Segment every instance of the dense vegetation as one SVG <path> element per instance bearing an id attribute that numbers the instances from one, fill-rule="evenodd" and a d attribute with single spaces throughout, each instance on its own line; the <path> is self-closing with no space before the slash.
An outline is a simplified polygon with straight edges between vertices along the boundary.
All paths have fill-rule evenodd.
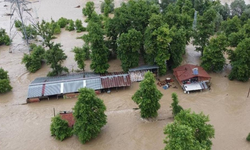
<path id="1" fill-rule="evenodd" d="M 138 104 L 141 111 L 141 117 L 144 118 L 151 118 L 159 116 L 157 112 L 159 108 L 160 110 L 160 105 L 159 101 L 163 95 L 157 88 L 155 84 L 155 79 L 153 73 L 149 72 L 147 72 L 144 79 L 140 84 L 140 89 L 132 96 L 132 100 L 137 104 Z"/>
<path id="2" fill-rule="evenodd" d="M 102 100 L 98 98 L 95 94 L 94 90 L 85 88 L 83 88 L 79 90 L 80 94 L 78 98 L 78 100 L 74 108 L 72 109 L 74 110 L 73 114 L 75 121 L 75 123 L 73 131 L 76 136 L 78 136 L 79 140 L 84 144 L 85 143 L 93 138 L 97 137 L 97 135 L 101 132 L 101 128 L 107 123 L 107 117 L 104 112 L 106 108 Z"/>
<path id="3" fill-rule="evenodd" d="M 176 93 L 172 93 L 172 99 L 173 101 L 171 105 L 172 110 L 172 114 L 175 116 L 183 110 L 182 106 L 181 106 L 177 103 L 179 103 L 178 97 Z"/>
<path id="4" fill-rule="evenodd" d="M 0 46 L 3 45 L 8 45 L 6 46 L 10 45 L 11 41 L 9 37 L 5 31 L 5 29 L 0 28 Z"/>
<path id="5" fill-rule="evenodd" d="M 0 94 L 3 93 L 5 93 L 11 90 L 12 88 L 10 84 L 9 77 L 8 76 L 8 72 L 1 68 L 0 69 Z"/>
<path id="6" fill-rule="evenodd" d="M 34 44 L 31 44 L 30 47 L 31 51 L 29 55 L 28 54 L 24 54 L 23 58 L 22 59 L 22 63 L 24 63 L 26 68 L 28 71 L 33 73 L 40 69 L 42 65 L 42 61 L 44 60 L 44 56 L 45 52 L 44 48 L 42 46 L 38 46 Z"/>
<path id="7" fill-rule="evenodd" d="M 53 117 L 51 121 L 52 122 L 50 128 L 51 134 L 53 137 L 54 135 L 56 139 L 62 141 L 66 138 L 71 136 L 72 134 L 72 127 L 71 129 L 68 125 L 68 122 L 65 120 L 61 119 L 60 115 L 56 115 L 58 116 Z"/>
<path id="8" fill-rule="evenodd" d="M 210 150 L 212 145 L 211 137 L 212 138 L 214 138 L 214 127 L 206 122 L 209 122 L 209 117 L 204 115 L 203 113 L 197 114 L 193 112 L 192 114 L 190 110 L 182 110 L 175 116 L 174 121 L 175 122 L 167 124 L 164 130 L 164 134 L 168 134 L 167 135 L 164 141 L 166 145 L 165 150 L 185 149 L 186 150 L 200 150 L 198 149 Z"/>

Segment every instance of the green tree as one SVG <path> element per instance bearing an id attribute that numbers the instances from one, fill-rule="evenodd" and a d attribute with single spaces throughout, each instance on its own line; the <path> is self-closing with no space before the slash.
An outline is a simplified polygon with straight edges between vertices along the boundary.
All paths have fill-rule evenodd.
<path id="1" fill-rule="evenodd" d="M 179 102 L 178 97 L 176 93 L 172 93 L 172 99 L 173 101 L 171 105 L 172 110 L 172 114 L 175 116 L 179 113 L 180 113 L 181 110 L 182 112 L 183 108 L 178 104 Z"/>
<path id="2" fill-rule="evenodd" d="M 66 30 L 71 31 L 75 30 L 75 25 L 73 20 L 71 19 L 67 21 L 69 21 L 69 23 L 66 27 Z"/>
<path id="3" fill-rule="evenodd" d="M 101 12 L 104 13 L 105 16 L 108 17 L 108 14 L 114 11 L 114 0 L 103 0 L 105 1 L 101 3 Z"/>
<path id="4" fill-rule="evenodd" d="M 228 46 L 227 37 L 223 34 L 221 34 L 216 37 L 211 39 L 207 47 L 205 47 L 204 54 L 204 55 L 202 58 L 201 66 L 206 70 L 208 71 L 212 71 L 217 72 L 222 70 L 226 62 L 225 58 L 224 57 L 223 53 L 226 52 L 226 47 Z"/>
<path id="5" fill-rule="evenodd" d="M 38 46 L 34 44 L 31 44 L 30 46 L 31 50 L 31 54 L 30 55 L 26 54 L 24 54 L 24 57 L 22 59 L 22 63 L 26 65 L 25 66 L 28 71 L 33 73 L 40 69 L 42 65 L 42 61 L 44 58 L 45 51 L 43 47 L 42 46 Z"/>
<path id="6" fill-rule="evenodd" d="M 64 60 L 66 60 L 67 57 L 61 48 L 61 44 L 53 44 L 52 48 L 50 48 L 50 49 L 46 51 L 45 56 L 46 63 L 49 65 L 51 65 L 52 71 L 48 73 L 48 76 L 54 76 L 59 75 L 63 72 L 68 72 L 68 69 L 66 67 L 62 67 L 61 65 Z"/>
<path id="7" fill-rule="evenodd" d="M 76 121 L 74 127 L 73 132 L 77 135 L 79 139 L 83 144 L 95 137 L 101 132 L 101 128 L 107 123 L 107 117 L 104 112 L 106 108 L 102 100 L 97 97 L 93 89 L 81 88 L 79 91 L 80 94 L 76 103 L 76 104 L 73 109 L 74 110 L 73 115 Z"/>
<path id="8" fill-rule="evenodd" d="M 232 33 L 234 32 L 238 32 L 241 27 L 241 20 L 237 17 L 239 16 L 235 16 L 231 19 L 227 19 L 229 20 L 222 22 L 222 27 L 221 27 L 224 32 L 226 35 L 227 36 L 228 36 Z"/>
<path id="9" fill-rule="evenodd" d="M 231 62 L 232 68 L 232 70 L 228 77 L 229 77 L 230 80 L 238 79 L 236 80 L 242 81 L 244 82 L 249 80 L 250 74 L 250 38 L 246 38 L 238 44 L 235 51 L 230 51 L 229 56 L 230 56 L 229 58 Z"/>
<path id="10" fill-rule="evenodd" d="M 82 11 L 83 15 L 87 17 L 88 18 L 84 21 L 87 22 L 91 19 L 92 15 L 92 14 L 94 11 L 94 2 L 87 2 L 85 8 L 82 9 Z"/>
<path id="11" fill-rule="evenodd" d="M 231 3 L 230 7 L 231 7 L 232 16 L 237 16 L 235 15 L 240 16 L 241 16 L 245 9 L 246 9 L 246 5 L 244 0 L 235 0 Z"/>
<path id="12" fill-rule="evenodd" d="M 250 133 L 249 133 L 246 139 L 248 141 L 250 141 Z"/>
<path id="13" fill-rule="evenodd" d="M 67 19 L 63 17 L 59 18 L 59 20 L 57 22 L 57 23 L 60 27 L 61 28 L 67 27 L 65 26 L 69 23 L 68 19 Z"/>
<path id="14" fill-rule="evenodd" d="M 197 27 L 194 32 L 194 39 L 193 44 L 196 45 L 196 51 L 200 51 L 201 52 L 201 56 L 203 56 L 203 51 L 204 49 L 207 45 L 209 41 L 210 36 L 212 36 L 214 32 L 214 25 L 215 27 L 214 19 L 216 16 L 216 11 L 214 9 L 210 9 L 206 11 L 205 11 L 203 15 L 204 16 L 198 16 Z"/>
<path id="15" fill-rule="evenodd" d="M 51 120 L 51 124 L 50 128 L 51 134 L 53 137 L 54 135 L 56 139 L 62 141 L 66 138 L 72 136 L 72 127 L 71 129 L 68 125 L 68 122 L 65 120 L 61 119 L 60 115 L 58 115 L 54 117 Z"/>
<path id="16" fill-rule="evenodd" d="M 79 68 L 83 70 L 84 72 L 85 62 L 84 64 L 85 58 L 85 52 L 83 48 L 75 47 L 73 50 L 73 51 L 75 54 L 75 58 L 74 58 L 77 63 L 78 67 Z"/>
<path id="17" fill-rule="evenodd" d="M 180 149 L 191 150 L 204 149 L 209 150 L 211 149 L 212 143 L 211 138 L 214 138 L 214 127 L 206 122 L 209 122 L 209 117 L 204 115 L 203 113 L 197 114 L 193 112 L 192 114 L 190 110 L 183 110 L 175 116 L 174 121 L 174 122 L 167 125 L 164 130 L 164 134 L 168 134 L 164 142 L 166 145 L 165 149 L 168 150 Z"/>
<path id="18" fill-rule="evenodd" d="M 145 77 L 143 81 L 140 84 L 140 89 L 136 91 L 136 93 L 132 96 L 132 100 L 137 104 L 138 104 L 141 111 L 141 117 L 144 118 L 151 118 L 159 116 L 157 112 L 160 107 L 159 101 L 163 95 L 162 94 L 157 88 L 155 84 L 155 79 L 153 73 L 149 72 L 147 72 L 146 74 L 145 72 Z"/>
<path id="19" fill-rule="evenodd" d="M 6 34 L 5 29 L 0 28 L 0 46 L 3 45 L 3 44 L 8 46 L 9 44 L 10 46 L 11 41 L 8 35 Z"/>
<path id="20" fill-rule="evenodd" d="M 135 67 L 138 66 L 139 60 L 139 55 L 140 43 L 142 36 L 142 34 L 134 29 L 132 29 L 127 32 L 129 33 L 122 33 L 117 42 L 118 46 L 118 51 L 117 51 L 119 59 L 120 59 L 122 63 L 122 67 L 124 72 L 127 72 L 129 68 Z"/>
<path id="21" fill-rule="evenodd" d="M 3 93 L 5 93 L 11 90 L 12 88 L 10 84 L 9 77 L 8 76 L 8 72 L 1 68 L 0 69 L 0 94 Z"/>
<path id="22" fill-rule="evenodd" d="M 86 31 L 86 28 L 82 26 L 82 21 L 78 19 L 75 21 L 75 23 L 76 29 L 78 33 L 81 32 Z"/>
<path id="23" fill-rule="evenodd" d="M 106 46 L 104 39 L 104 32 L 101 26 L 100 21 L 100 17 L 99 19 L 96 13 L 94 13 L 96 17 L 94 20 L 92 20 L 93 18 L 89 21 L 87 28 L 88 34 L 83 36 L 85 43 L 90 43 L 91 55 L 91 59 L 92 61 L 90 67 L 95 73 L 105 73 L 109 67 L 108 61 L 109 51 L 107 47 Z M 92 15 L 93 16 L 94 18 L 94 15 Z"/>

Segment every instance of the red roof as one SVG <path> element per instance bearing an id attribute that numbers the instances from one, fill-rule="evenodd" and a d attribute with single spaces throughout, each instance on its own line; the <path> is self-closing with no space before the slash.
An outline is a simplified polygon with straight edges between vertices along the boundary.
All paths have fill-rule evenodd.
<path id="1" fill-rule="evenodd" d="M 74 120 L 73 113 L 71 112 L 66 112 L 64 113 L 60 113 L 61 118 L 64 120 L 68 121 L 69 128 L 70 127 L 72 127 L 74 125 L 75 121 Z"/>
<path id="2" fill-rule="evenodd" d="M 202 67 L 194 65 L 189 64 L 185 64 L 185 65 L 177 67 L 178 68 L 173 69 L 175 77 L 178 78 L 176 79 L 180 81 L 178 82 L 182 81 L 187 80 L 191 78 L 198 77 L 205 78 L 209 78 L 209 79 L 211 78 L 208 74 Z M 198 68 L 198 73 L 197 75 L 193 74 L 193 70 L 194 68 Z"/>
<path id="3" fill-rule="evenodd" d="M 131 86 L 131 82 L 130 77 L 128 74 L 113 74 L 106 77 L 107 76 L 101 76 L 101 82 L 102 86 L 105 90 L 107 88 L 122 87 Z"/>

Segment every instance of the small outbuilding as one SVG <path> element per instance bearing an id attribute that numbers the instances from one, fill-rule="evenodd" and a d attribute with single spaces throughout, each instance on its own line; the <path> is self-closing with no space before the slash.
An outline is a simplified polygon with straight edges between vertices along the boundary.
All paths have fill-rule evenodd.
<path id="1" fill-rule="evenodd" d="M 76 123 L 75 122 L 73 115 L 73 112 L 71 111 L 69 112 L 65 111 L 61 111 L 60 113 L 61 119 L 66 120 L 68 122 L 68 126 L 70 127 L 74 127 L 72 126 Z"/>
<path id="2" fill-rule="evenodd" d="M 180 84 L 184 91 L 184 93 L 188 93 L 191 91 L 195 91 L 200 90 L 200 91 L 211 88 L 210 87 L 210 82 L 211 78 L 209 75 L 202 67 L 190 64 L 185 64 L 185 65 L 177 67 L 178 68 L 173 69 L 175 78 L 176 78 L 179 84 Z"/>
<path id="3" fill-rule="evenodd" d="M 130 76 L 131 82 L 135 82 L 142 81 L 144 79 L 144 75 L 147 71 L 151 71 L 155 76 L 158 76 L 159 68 L 157 65 L 145 65 L 141 66 L 134 68 L 129 69 L 129 72 L 128 72 Z"/>

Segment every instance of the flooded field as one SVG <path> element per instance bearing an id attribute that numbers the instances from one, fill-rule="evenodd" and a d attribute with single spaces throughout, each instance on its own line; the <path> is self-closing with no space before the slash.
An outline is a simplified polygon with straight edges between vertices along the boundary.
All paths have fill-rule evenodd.
<path id="1" fill-rule="evenodd" d="M 29 83 L 38 77 L 46 76 L 50 70 L 49 66 L 44 65 L 40 70 L 33 74 L 29 73 L 21 62 L 24 52 L 29 52 L 22 43 L 22 38 L 17 38 L 13 41 L 14 48 L 12 53 L 9 53 L 9 47 L 5 46 L 0 46 L 0 66 L 9 72 L 11 83 L 13 88 L 12 92 L 0 95 L 0 150 L 7 150 L 74 150 L 78 149 L 99 150 L 160 150 L 164 148 L 163 140 L 165 136 L 162 129 L 169 123 L 173 121 L 170 107 L 171 101 L 171 93 L 175 92 L 178 94 L 181 106 L 186 109 L 190 108 L 194 111 L 198 113 L 202 111 L 210 117 L 210 122 L 215 128 L 212 150 L 250 150 L 250 144 L 246 142 L 245 138 L 250 131 L 250 98 L 246 98 L 250 85 L 250 81 L 244 83 L 236 81 L 229 81 L 226 77 L 230 71 L 230 67 L 226 68 L 222 73 L 210 73 L 212 80 L 211 90 L 199 93 L 184 94 L 177 82 L 174 83 L 179 89 L 172 88 L 165 90 L 159 87 L 158 88 L 164 95 L 160 101 L 161 107 L 159 111 L 159 115 L 155 121 L 148 121 L 140 119 L 140 111 L 134 110 L 137 106 L 131 99 L 132 96 L 139 87 L 139 83 L 133 83 L 130 88 L 116 90 L 112 90 L 110 94 L 105 93 L 98 95 L 104 102 L 107 108 L 108 123 L 104 127 L 100 135 L 83 146 L 75 136 L 74 136 L 62 142 L 56 140 L 50 136 L 50 130 L 51 117 L 53 117 L 53 108 L 58 112 L 64 110 L 70 110 L 75 104 L 78 99 L 53 99 L 31 104 L 26 104 L 27 91 Z M 39 20 L 43 19 L 48 20 L 52 18 L 56 20 L 61 17 L 84 20 L 81 11 L 87 1 L 75 0 L 44 0 L 36 1 L 34 0 L 32 4 L 34 16 Z M 83 40 L 78 40 L 75 38 L 84 34 L 82 33 L 63 31 L 54 41 L 61 43 L 65 52 L 68 57 L 64 64 L 71 71 L 78 68 L 74 60 L 74 54 L 70 51 L 76 46 L 82 46 Z M 186 48 L 187 51 L 183 63 L 200 64 L 200 54 L 194 51 L 195 47 L 189 44 Z M 6 28 L 9 33 L 9 17 L 4 15 L 7 8 L 2 8 L 7 2 L 0 0 L 0 27 Z M 111 60 L 109 71 L 121 71 L 120 60 Z M 101 1 L 95 1 L 96 10 L 99 11 Z M 91 71 L 89 66 L 90 61 L 86 61 L 86 71 Z M 119 6 L 122 0 L 119 1 L 115 0 L 115 6 Z M 174 76 L 170 73 L 160 79 Z M 80 4 L 81 8 L 74 8 Z"/>

